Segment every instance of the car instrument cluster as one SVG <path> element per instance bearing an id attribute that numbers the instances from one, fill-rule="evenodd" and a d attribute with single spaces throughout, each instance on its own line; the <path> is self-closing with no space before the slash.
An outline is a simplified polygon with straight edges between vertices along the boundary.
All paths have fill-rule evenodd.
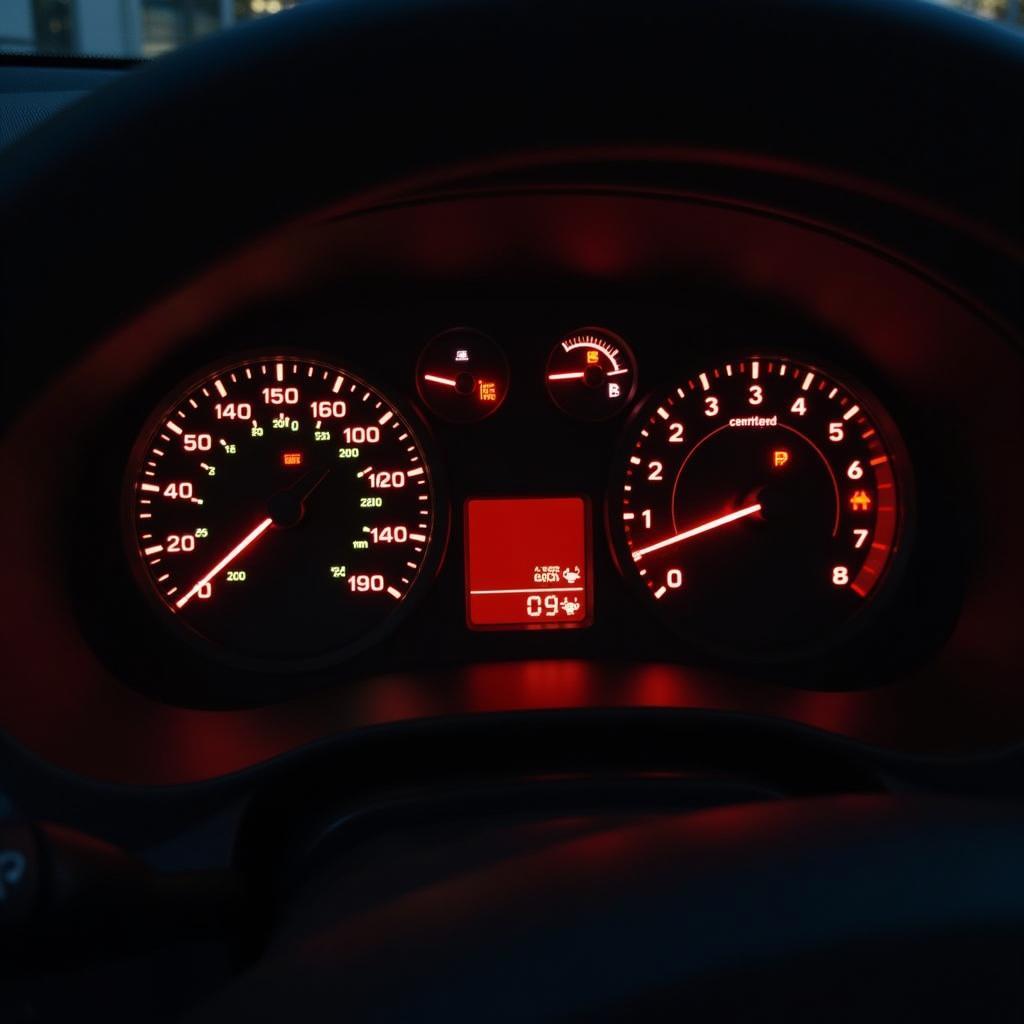
<path id="1" fill-rule="evenodd" d="M 604 584 L 595 578 L 594 548 L 604 544 L 624 586 L 662 629 L 694 649 L 735 661 L 785 662 L 827 651 L 867 626 L 869 610 L 896 582 L 910 527 L 912 488 L 907 454 L 894 422 L 867 389 L 844 372 L 778 349 L 737 351 L 708 364 L 680 358 L 670 379 L 662 374 L 637 398 L 643 368 L 627 340 L 606 327 L 588 326 L 566 332 L 536 357 L 534 385 L 565 426 L 612 423 L 603 493 L 518 486 L 502 473 L 502 452 L 494 451 L 494 487 L 481 495 L 444 484 L 453 471 L 434 440 L 434 426 L 444 424 L 452 445 L 487 419 L 506 415 L 506 396 L 517 388 L 504 347 L 487 333 L 463 326 L 442 330 L 423 344 L 403 390 L 387 391 L 331 357 L 284 349 L 223 358 L 179 384 L 151 415 L 132 452 L 123 499 L 128 560 L 152 615 L 204 656 L 245 668 L 287 671 L 337 663 L 381 643 L 420 596 L 429 593 L 444 559 L 462 558 L 463 628 L 469 632 L 593 630 Z"/>

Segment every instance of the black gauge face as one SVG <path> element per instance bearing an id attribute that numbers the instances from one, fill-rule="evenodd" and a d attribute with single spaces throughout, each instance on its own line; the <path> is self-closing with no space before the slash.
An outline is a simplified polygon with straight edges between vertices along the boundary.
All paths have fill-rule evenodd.
<path id="1" fill-rule="evenodd" d="M 550 353 L 545 372 L 545 382 L 551 400 L 565 413 L 583 420 L 596 421 L 608 419 L 627 407 L 635 392 L 637 381 L 635 359 L 625 342 L 612 332 L 598 328 L 585 328 L 573 332 L 561 340 Z"/>
<path id="2" fill-rule="evenodd" d="M 714 649 L 771 659 L 816 650 L 839 637 L 881 591 L 900 543 L 908 492 L 905 455 L 888 417 L 861 388 L 854 389 L 817 368 L 780 356 L 751 356 L 696 372 L 659 396 L 630 427 L 625 465 L 618 469 L 610 497 L 609 522 L 622 572 L 638 583 L 652 604 L 673 626 Z"/>
<path id="3" fill-rule="evenodd" d="M 408 419 L 379 392 L 340 367 L 313 359 L 282 355 L 224 363 L 179 390 L 157 414 L 137 444 L 127 482 L 128 547 L 139 576 L 163 617 L 229 658 L 258 667 L 314 664 L 364 646 L 395 623 L 411 594 L 430 577 L 440 546 L 436 494 L 425 452 Z"/>
<path id="4" fill-rule="evenodd" d="M 505 354 L 494 340 L 478 331 L 467 328 L 452 328 L 434 337 L 423 350 L 417 363 L 416 376 L 417 389 L 424 404 L 439 418 L 455 423 L 477 422 L 493 414 L 504 402 L 509 386 L 509 367 Z"/>

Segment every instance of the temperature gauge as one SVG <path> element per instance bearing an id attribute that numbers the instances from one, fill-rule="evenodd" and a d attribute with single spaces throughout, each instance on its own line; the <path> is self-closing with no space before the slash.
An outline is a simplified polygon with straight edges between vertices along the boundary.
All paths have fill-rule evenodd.
<path id="1" fill-rule="evenodd" d="M 438 417 L 456 423 L 476 422 L 494 413 L 504 401 L 509 385 L 509 367 L 504 353 L 492 339 L 477 331 L 466 328 L 455 328 L 439 334 L 430 341 L 419 358 L 416 373 L 417 390 L 425 405 Z"/>
<path id="2" fill-rule="evenodd" d="M 546 368 L 546 386 L 551 399 L 563 412 L 583 420 L 597 421 L 611 418 L 628 404 L 636 391 L 636 364 L 632 353 L 624 341 L 612 332 L 596 328 L 583 328 L 568 335 L 551 351 Z"/>

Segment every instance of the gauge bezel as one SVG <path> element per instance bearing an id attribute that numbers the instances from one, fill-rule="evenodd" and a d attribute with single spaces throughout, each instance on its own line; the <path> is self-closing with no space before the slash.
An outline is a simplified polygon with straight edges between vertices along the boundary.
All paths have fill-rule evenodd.
<path id="1" fill-rule="evenodd" d="M 491 335 L 477 328 L 463 324 L 446 328 L 432 335 L 421 345 L 414 367 L 414 385 L 416 393 L 425 410 L 442 422 L 456 426 L 471 426 L 482 422 L 492 417 L 504 407 L 511 389 L 511 368 L 508 356 L 501 344 Z M 493 406 L 471 415 L 452 415 L 442 410 L 437 404 L 433 395 L 425 389 L 423 377 L 426 368 L 425 363 L 428 354 L 436 344 L 453 334 L 463 334 L 475 336 L 491 348 L 492 352 L 500 361 L 504 387 L 499 399 Z M 473 396 L 472 392 L 461 396 L 468 400 Z"/>
<path id="2" fill-rule="evenodd" d="M 898 427 L 874 392 L 861 378 L 812 353 L 800 350 L 783 353 L 773 347 L 765 349 L 693 350 L 694 359 L 709 365 L 747 360 L 781 360 L 818 372 L 842 387 L 867 411 L 883 438 L 898 484 L 898 510 L 891 554 L 882 575 L 861 607 L 819 641 L 797 645 L 775 652 L 750 653 L 720 644 L 671 614 L 651 598 L 651 593 L 636 570 L 621 521 L 613 515 L 613 505 L 621 499 L 626 467 L 642 422 L 646 421 L 676 385 L 647 391 L 632 409 L 620 433 L 613 453 L 604 504 L 605 534 L 612 560 L 625 585 L 649 608 L 652 617 L 698 652 L 722 663 L 740 666 L 793 667 L 818 663 L 865 635 L 882 610 L 890 606 L 903 578 L 913 547 L 917 519 L 916 490 L 910 454 Z M 672 377 L 673 382 L 696 376 L 702 368 L 682 369 Z"/>
<path id="3" fill-rule="evenodd" d="M 450 501 L 447 482 L 430 424 L 415 404 L 402 397 L 397 398 L 367 380 L 359 367 L 350 372 L 351 360 L 342 361 L 323 351 L 281 346 L 232 352 L 210 361 L 166 391 L 139 428 L 123 476 L 120 500 L 120 545 L 136 590 L 165 635 L 184 643 L 187 649 L 205 659 L 245 671 L 281 675 L 316 672 L 341 664 L 368 650 L 392 633 L 411 614 L 439 573 L 447 553 L 451 528 Z M 156 429 L 189 392 L 211 376 L 249 363 L 283 358 L 332 368 L 376 394 L 395 411 L 419 445 L 427 472 L 433 511 L 433 527 L 417 577 L 399 604 L 379 625 L 353 641 L 315 656 L 277 659 L 248 655 L 211 640 L 179 616 L 171 614 L 147 571 L 139 551 L 134 515 L 136 484 Z"/>
<path id="4" fill-rule="evenodd" d="M 636 397 L 639 385 L 639 369 L 636 356 L 632 348 L 620 333 L 609 328 L 595 325 L 585 325 L 560 334 L 557 341 L 549 348 L 544 367 L 544 386 L 548 400 L 562 415 L 584 423 L 604 423 L 622 415 L 629 410 Z M 560 399 L 552 388 L 548 375 L 552 361 L 558 353 L 558 349 L 565 341 L 588 333 L 613 339 L 614 347 L 625 355 L 625 361 L 630 365 L 631 377 L 628 393 L 616 405 L 612 411 L 600 416 L 586 415 L 567 407 L 565 398 Z"/>

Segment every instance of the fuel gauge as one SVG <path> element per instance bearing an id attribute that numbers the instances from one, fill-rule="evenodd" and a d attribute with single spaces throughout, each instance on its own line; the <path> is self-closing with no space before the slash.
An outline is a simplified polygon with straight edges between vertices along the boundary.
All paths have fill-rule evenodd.
<path id="1" fill-rule="evenodd" d="M 555 346 L 548 359 L 545 374 L 546 387 L 552 400 L 563 412 L 583 420 L 598 421 L 611 418 L 628 405 L 636 390 L 636 366 L 633 354 L 619 336 L 605 329 L 586 327 L 569 334 Z"/>
<path id="2" fill-rule="evenodd" d="M 509 366 L 504 352 L 491 338 L 478 331 L 467 328 L 452 328 L 434 337 L 426 346 L 418 361 L 416 373 L 417 390 L 425 405 L 438 417 L 456 423 L 476 422 L 494 413 L 504 401 L 509 384 Z"/>

